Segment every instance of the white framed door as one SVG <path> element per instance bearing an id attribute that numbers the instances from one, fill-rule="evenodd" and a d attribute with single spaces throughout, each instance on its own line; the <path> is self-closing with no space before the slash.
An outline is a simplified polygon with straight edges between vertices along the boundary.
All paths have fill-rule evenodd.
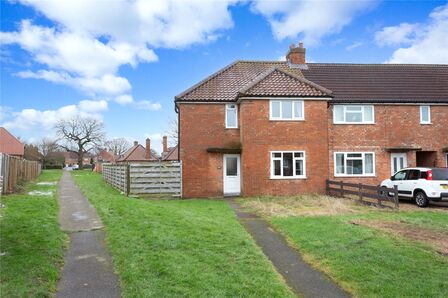
<path id="1" fill-rule="evenodd" d="M 393 175 L 398 171 L 402 169 L 407 167 L 407 154 L 405 153 L 391 153 L 391 175 Z"/>
<path id="2" fill-rule="evenodd" d="M 224 182 L 223 180 L 224 190 L 224 196 L 232 196 L 239 195 L 241 191 L 241 185 L 240 181 L 241 177 L 240 168 L 240 154 L 225 154 L 223 158 L 223 174 Z"/>

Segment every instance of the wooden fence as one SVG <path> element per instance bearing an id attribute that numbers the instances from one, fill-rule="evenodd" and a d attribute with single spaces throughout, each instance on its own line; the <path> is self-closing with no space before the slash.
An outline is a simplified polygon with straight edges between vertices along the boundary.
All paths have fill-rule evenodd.
<path id="1" fill-rule="evenodd" d="M 373 204 L 382 207 L 390 207 L 398 209 L 399 207 L 399 203 L 398 190 L 396 186 L 393 188 L 388 188 L 377 186 L 367 185 L 359 183 L 350 183 L 342 182 L 338 181 L 326 180 L 326 190 L 328 195 L 333 195 L 342 197 L 346 197 L 352 199 L 358 199 L 362 203 L 369 204 Z"/>
<path id="2" fill-rule="evenodd" d="M 29 181 L 35 179 L 40 175 L 41 171 L 41 163 L 34 161 L 30 161 L 16 157 L 10 156 L 4 153 L 0 153 L 0 183 L 1 193 L 9 193 L 13 192 L 19 182 L 24 181 Z"/>
<path id="3" fill-rule="evenodd" d="M 105 181 L 112 185 L 127 195 L 158 195 L 180 196 L 182 192 L 181 162 L 175 162 L 161 161 L 159 162 L 131 163 L 125 164 L 103 164 L 103 177 Z"/>

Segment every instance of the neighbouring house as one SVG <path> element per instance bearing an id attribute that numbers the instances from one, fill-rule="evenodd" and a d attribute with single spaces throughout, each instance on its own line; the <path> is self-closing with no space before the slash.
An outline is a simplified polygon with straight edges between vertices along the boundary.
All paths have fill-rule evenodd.
<path id="1" fill-rule="evenodd" d="M 31 161 L 35 161 L 42 162 L 43 160 L 43 156 L 39 151 L 37 146 L 30 144 L 25 144 L 24 149 L 24 159 Z"/>
<path id="2" fill-rule="evenodd" d="M 178 145 L 177 145 L 173 147 L 168 147 L 168 140 L 167 136 L 163 136 L 163 142 L 162 140 L 163 150 L 161 156 L 162 161 L 178 161 L 179 159 L 179 154 Z"/>
<path id="3" fill-rule="evenodd" d="M 78 154 L 74 152 L 70 152 L 66 151 L 68 152 L 63 152 L 65 166 L 69 166 L 78 165 Z M 89 153 L 84 153 L 83 158 L 83 165 L 89 165 L 91 164 L 91 160 L 93 157 L 93 155 Z"/>
<path id="4" fill-rule="evenodd" d="M 23 158 L 24 156 L 25 151 L 25 147 L 23 143 L 21 142 L 13 135 L 7 130 L 3 127 L 0 127 L 0 153 L 4 153 L 9 155 L 18 157 Z"/>
<path id="5" fill-rule="evenodd" d="M 253 196 L 258 195 L 293 195 L 307 193 L 325 193 L 325 179 L 339 180 L 376 185 L 396 171 L 407 166 L 448 166 L 448 65 L 434 65 L 307 63 L 305 49 L 301 43 L 290 47 L 286 61 L 237 61 L 227 66 L 175 97 L 175 106 L 179 120 L 179 151 L 183 172 L 183 197 L 219 197 L 229 195 Z"/>
<path id="6" fill-rule="evenodd" d="M 159 160 L 158 156 L 155 153 L 151 148 L 151 142 L 149 138 L 147 138 L 146 141 L 146 147 L 144 147 L 136 141 L 135 141 L 133 146 L 129 149 L 121 156 L 117 159 L 116 163 L 135 162 L 146 162 L 155 161 Z"/>
<path id="7" fill-rule="evenodd" d="M 109 151 L 105 149 L 102 149 L 94 158 L 94 162 L 97 163 L 115 163 L 115 162 L 117 158 L 114 154 L 114 153 Z"/>

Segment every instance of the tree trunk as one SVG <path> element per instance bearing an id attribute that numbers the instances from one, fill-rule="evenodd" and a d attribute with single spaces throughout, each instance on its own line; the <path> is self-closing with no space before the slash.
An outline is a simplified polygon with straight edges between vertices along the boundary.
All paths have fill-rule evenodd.
<path id="1" fill-rule="evenodd" d="M 78 162 L 79 170 L 83 169 L 83 150 L 79 150 L 78 153 Z"/>

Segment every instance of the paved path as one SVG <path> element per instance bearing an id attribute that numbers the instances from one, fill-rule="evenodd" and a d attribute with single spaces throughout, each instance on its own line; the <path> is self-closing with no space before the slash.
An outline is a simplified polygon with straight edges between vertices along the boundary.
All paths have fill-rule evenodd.
<path id="1" fill-rule="evenodd" d="M 83 195 L 67 171 L 64 171 L 63 175 L 59 183 L 59 202 L 60 206 L 59 219 L 62 229 L 70 234 L 70 243 L 64 259 L 64 265 L 61 279 L 59 283 L 57 297 L 65 298 L 80 297 L 120 297 L 121 293 L 118 279 L 113 270 L 111 259 L 105 248 L 104 238 L 103 225 L 94 208 Z"/>
<path id="2" fill-rule="evenodd" d="M 265 220 L 256 215 L 242 211 L 240 206 L 235 201 L 231 201 L 230 205 L 234 210 L 239 220 L 255 240 L 258 246 L 260 246 L 265 255 L 269 258 L 277 270 L 283 277 L 291 288 L 298 294 L 308 297 L 318 297 L 322 298 L 327 297 L 336 298 L 351 297 L 323 274 L 305 263 L 298 252 L 289 246 L 283 236 L 274 231 Z"/>

